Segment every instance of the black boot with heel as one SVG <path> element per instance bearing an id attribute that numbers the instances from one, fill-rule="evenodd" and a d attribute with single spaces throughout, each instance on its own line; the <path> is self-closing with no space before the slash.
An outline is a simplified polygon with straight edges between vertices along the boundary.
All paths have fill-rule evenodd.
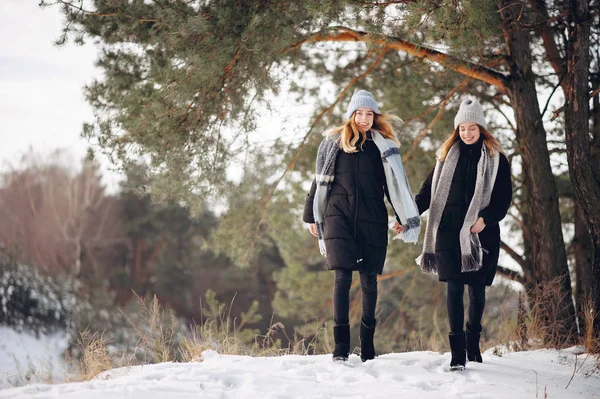
<path id="1" fill-rule="evenodd" d="M 371 360 L 375 358 L 374 340 L 374 336 L 376 321 L 374 318 L 372 325 L 365 324 L 364 319 L 361 323 L 360 328 L 361 355 L 361 360 L 364 362 Z"/>
<path id="2" fill-rule="evenodd" d="M 479 342 L 482 329 L 481 325 L 477 326 L 478 327 L 471 326 L 467 323 L 466 335 L 466 339 L 467 359 L 474 362 L 482 363 L 482 356 L 480 351 Z"/>
<path id="3" fill-rule="evenodd" d="M 451 357 L 450 370 L 455 371 L 464 370 L 466 363 L 466 348 L 465 335 L 464 331 L 459 333 L 450 333 L 449 337 L 452 359 Z"/>
<path id="4" fill-rule="evenodd" d="M 334 335 L 335 347 L 333 354 L 333 361 L 347 361 L 349 356 L 350 348 L 350 324 L 343 324 L 341 325 L 335 325 L 333 328 Z"/>

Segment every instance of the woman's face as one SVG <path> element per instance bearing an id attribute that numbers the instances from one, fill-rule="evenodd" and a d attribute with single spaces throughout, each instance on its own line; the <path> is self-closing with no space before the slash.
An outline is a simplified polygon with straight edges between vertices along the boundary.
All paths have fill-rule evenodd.
<path id="1" fill-rule="evenodd" d="M 359 129 L 363 132 L 368 131 L 373 125 L 374 117 L 374 113 L 372 109 L 366 107 L 362 107 L 357 109 L 354 114 L 354 120 Z"/>
<path id="2" fill-rule="evenodd" d="M 474 144 L 479 140 L 480 136 L 480 130 L 478 124 L 471 122 L 464 122 L 459 125 L 459 134 L 461 139 L 465 144 L 469 145 Z"/>

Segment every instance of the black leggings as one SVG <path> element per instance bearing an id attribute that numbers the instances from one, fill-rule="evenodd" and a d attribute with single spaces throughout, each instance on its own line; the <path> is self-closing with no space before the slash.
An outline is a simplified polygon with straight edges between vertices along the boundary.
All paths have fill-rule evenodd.
<path id="1" fill-rule="evenodd" d="M 451 333 L 460 333 L 464 331 L 464 306 L 463 302 L 464 286 L 463 282 L 450 279 L 447 283 L 447 305 L 448 315 Z M 485 305 L 485 284 L 468 284 L 469 301 L 468 316 L 469 325 L 476 328 L 480 326 Z"/>
<path id="2" fill-rule="evenodd" d="M 349 324 L 349 294 L 352 281 L 352 271 L 344 269 L 335 269 L 335 278 L 333 296 L 334 324 L 338 325 L 343 324 Z M 362 319 L 366 325 L 371 326 L 375 324 L 375 311 L 377 299 L 377 274 L 364 274 L 360 273 L 360 278 L 362 297 Z"/>

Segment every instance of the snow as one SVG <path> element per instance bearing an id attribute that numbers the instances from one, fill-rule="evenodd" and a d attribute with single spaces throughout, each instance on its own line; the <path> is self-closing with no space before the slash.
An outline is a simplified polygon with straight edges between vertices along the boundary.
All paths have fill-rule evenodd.
<path id="1" fill-rule="evenodd" d="M 166 397 L 189 398 L 379 398 L 409 397 L 422 399 L 447 397 L 505 399 L 512 398 L 562 398 L 600 398 L 600 376 L 595 358 L 572 350 L 543 350 L 507 353 L 496 357 L 491 349 L 484 353 L 484 364 L 468 363 L 466 371 L 449 372 L 450 353 L 420 352 L 385 354 L 363 364 L 357 355 L 352 355 L 347 363 L 333 363 L 330 355 L 265 357 L 221 355 L 214 351 L 203 351 L 201 361 L 188 363 L 165 363 L 109 370 L 89 382 L 52 385 L 39 384 L 0 391 L 0 398 L 84 398 L 88 399 L 101 398 L 161 399 Z"/>
<path id="2" fill-rule="evenodd" d="M 11 328 L 4 326 L 0 326 L 0 389 L 12 386 L 11 381 L 23 380 L 29 376 L 34 382 L 39 378 L 61 380 L 64 368 L 63 353 L 67 349 L 68 337 L 64 331 L 38 337 L 24 331 L 20 333 Z M 0 396 L 4 393 L 0 392 Z"/>

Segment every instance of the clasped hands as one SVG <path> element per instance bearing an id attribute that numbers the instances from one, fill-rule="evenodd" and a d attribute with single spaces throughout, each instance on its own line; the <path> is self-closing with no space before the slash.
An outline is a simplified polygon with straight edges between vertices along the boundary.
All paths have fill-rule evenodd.
<path id="1" fill-rule="evenodd" d="M 479 233 L 485 229 L 486 225 L 483 218 L 479 217 L 475 223 L 471 228 L 471 232 L 474 233 Z M 403 227 L 397 220 L 394 226 L 394 230 L 399 234 L 405 229 Z"/>

